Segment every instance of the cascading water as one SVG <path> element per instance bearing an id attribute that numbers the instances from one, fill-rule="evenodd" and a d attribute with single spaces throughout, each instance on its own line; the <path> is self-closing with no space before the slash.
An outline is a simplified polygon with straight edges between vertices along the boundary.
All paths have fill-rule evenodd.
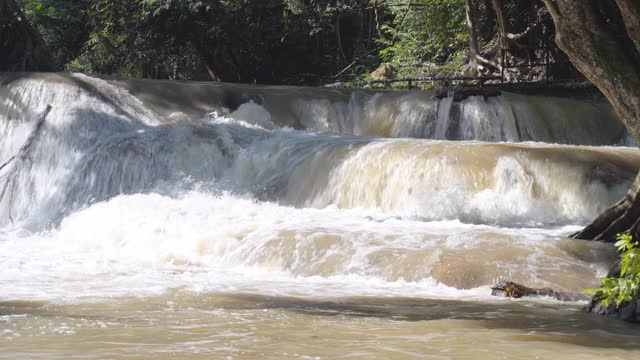
<path id="1" fill-rule="evenodd" d="M 593 286 L 612 262 L 615 254 L 608 246 L 564 238 L 624 194 L 640 165 L 640 151 L 620 146 L 577 146 L 624 144 L 625 132 L 605 104 L 509 94 L 491 98 L 472 97 L 458 103 L 450 96 L 437 101 L 425 92 L 350 92 L 325 89 L 257 88 L 210 84 L 109 80 L 81 75 L 43 75 L 8 75 L 0 81 L 0 162 L 16 154 L 35 129 L 36 120 L 48 103 L 53 107 L 26 158 L 6 166 L 0 175 L 12 174 L 16 182 L 0 201 L 0 311 L 20 301 L 41 301 L 56 314 L 64 314 L 69 306 L 91 314 L 122 313 L 115 317 L 90 318 L 84 323 L 67 319 L 40 323 L 37 310 L 28 321 L 12 313 L 0 314 L 0 336 L 11 340 L 1 351 L 16 354 L 33 339 L 77 334 L 78 343 L 94 341 L 84 330 L 105 327 L 119 329 L 138 316 L 167 330 L 198 323 L 200 315 L 242 334 L 244 324 L 255 330 L 244 338 L 270 333 L 272 316 L 280 316 L 282 309 L 297 308 L 305 319 L 284 311 L 291 326 L 300 327 L 318 312 L 383 316 L 353 298 L 366 297 L 385 304 L 393 316 L 433 317 L 424 308 L 404 308 L 403 298 L 422 298 L 454 304 L 438 311 L 464 314 L 469 319 L 490 319 L 493 310 L 468 310 L 468 306 L 505 306 L 511 320 L 525 315 L 491 298 L 488 286 L 505 277 L 529 285 L 576 291 Z M 202 342 L 183 342 L 175 350 L 178 354 L 208 344 L 222 353 L 231 351 L 225 342 L 203 335 Z M 355 323 L 336 331 L 346 337 L 357 332 Z M 260 345 L 247 345 L 251 358 L 260 355 Z M 301 347 L 294 351 L 311 356 L 318 349 Z M 170 312 L 181 324 L 163 324 Z M 119 350 L 105 350 L 104 357 L 120 357 Z M 130 351 L 159 355 L 152 347 Z M 547 299 L 540 302 L 576 309 Z M 572 318 L 574 328 L 587 320 Z M 219 310 L 214 321 L 210 305 Z M 52 357 L 69 357 L 69 351 Z M 322 356 L 335 357 L 329 349 Z"/>

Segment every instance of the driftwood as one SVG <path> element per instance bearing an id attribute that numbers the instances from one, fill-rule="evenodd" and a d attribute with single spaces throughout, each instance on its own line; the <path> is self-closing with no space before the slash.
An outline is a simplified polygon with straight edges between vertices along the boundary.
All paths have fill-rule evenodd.
<path id="1" fill-rule="evenodd" d="M 550 288 L 531 288 L 509 281 L 502 281 L 491 288 L 492 290 L 492 296 L 515 298 L 548 296 L 562 301 L 577 301 L 588 300 L 591 298 L 586 295 L 579 293 L 557 291 Z"/>
<path id="2" fill-rule="evenodd" d="M 52 105 L 47 105 L 46 109 L 40 114 L 36 123 L 34 129 L 20 149 L 17 154 L 13 156 L 0 166 L 0 171 L 10 164 L 15 162 L 15 166 L 5 175 L 0 178 L 0 181 L 5 180 L 4 186 L 0 192 L 0 202 L 3 201 L 5 196 L 9 193 L 9 219 L 13 224 L 13 219 L 11 213 L 11 208 L 13 200 L 13 194 L 15 186 L 15 180 L 22 164 L 27 160 L 30 160 L 30 151 L 34 143 L 35 143 L 48 115 L 52 109 Z"/>

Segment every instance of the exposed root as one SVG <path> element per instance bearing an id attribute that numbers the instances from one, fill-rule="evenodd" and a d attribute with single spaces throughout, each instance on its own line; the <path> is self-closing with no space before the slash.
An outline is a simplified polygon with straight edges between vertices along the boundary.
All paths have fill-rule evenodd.
<path id="1" fill-rule="evenodd" d="M 463 76 L 476 77 L 482 74 L 488 74 L 494 72 L 499 72 L 502 70 L 500 65 L 485 58 L 479 55 L 476 55 L 466 64 L 462 70 Z"/>
<path id="2" fill-rule="evenodd" d="M 637 198 L 640 191 L 640 174 L 639 174 L 624 198 L 619 201 L 606 210 L 590 224 L 580 231 L 571 235 L 572 238 L 587 240 L 594 240 L 606 242 L 615 242 L 618 234 L 623 233 L 629 233 L 636 238 L 640 238 L 640 199 Z"/>

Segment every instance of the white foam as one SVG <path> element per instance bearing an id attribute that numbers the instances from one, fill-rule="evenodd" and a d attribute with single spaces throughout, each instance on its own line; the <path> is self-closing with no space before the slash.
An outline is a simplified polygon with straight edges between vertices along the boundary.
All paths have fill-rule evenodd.
<path id="1" fill-rule="evenodd" d="M 161 294 L 168 289 L 186 287 L 194 291 L 256 291 L 262 293 L 310 296 L 414 296 L 442 298 L 490 298 L 486 288 L 463 290 L 437 283 L 430 274 L 443 251 L 453 251 L 461 246 L 469 247 L 469 255 L 483 247 L 489 259 L 493 251 L 481 241 L 467 240 L 495 232 L 508 239 L 498 247 L 525 247 L 535 254 L 555 245 L 554 231 L 505 229 L 452 222 L 429 223 L 391 217 L 382 213 L 361 210 L 315 209 L 295 209 L 228 195 L 216 196 L 198 192 L 192 192 L 177 198 L 154 194 L 121 196 L 106 202 L 95 204 L 66 218 L 57 230 L 33 235 L 4 234 L 0 240 L 0 282 L 4 286 L 0 299 L 38 299 L 56 301 L 70 301 L 90 297 Z M 547 259 L 532 258 L 526 266 L 543 272 L 548 265 Z M 460 268 L 460 277 L 472 276 L 481 269 L 467 270 Z M 564 258 L 568 264 L 582 260 Z M 410 263 L 421 257 L 423 262 Z M 488 263 L 487 270 L 495 265 Z"/>
<path id="2" fill-rule="evenodd" d="M 272 130 L 279 127 L 271 120 L 271 114 L 263 107 L 251 101 L 240 105 L 237 110 L 228 114 L 221 114 L 217 112 L 208 114 L 207 118 L 210 123 L 217 124 L 234 124 L 249 128 L 257 129 Z"/>

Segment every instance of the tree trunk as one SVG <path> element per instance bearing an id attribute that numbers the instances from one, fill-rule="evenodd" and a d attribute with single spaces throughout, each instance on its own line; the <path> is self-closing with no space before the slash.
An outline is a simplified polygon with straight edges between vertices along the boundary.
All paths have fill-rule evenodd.
<path id="1" fill-rule="evenodd" d="M 619 233 L 629 233 L 633 235 L 634 239 L 640 239 L 640 202 L 637 195 L 640 191 L 640 174 L 639 174 L 624 198 L 606 210 L 595 220 L 589 225 L 580 231 L 571 236 L 575 238 L 589 240 L 595 240 L 607 242 L 613 242 Z"/>
<path id="2" fill-rule="evenodd" d="M 1 21 L 0 28 L 0 57 L 0 71 L 49 71 L 54 70 L 51 58 L 47 50 L 44 42 L 41 36 L 38 32 L 27 20 L 24 14 L 14 0 L 0 0 L 0 17 Z"/>
<path id="3" fill-rule="evenodd" d="M 509 47 L 509 42 L 507 25 L 502 8 L 502 0 L 491 0 L 492 6 L 496 14 L 496 18 L 497 22 L 499 35 L 501 51 L 503 51 Z"/>
<path id="4" fill-rule="evenodd" d="M 465 0 L 465 4 L 466 20 L 469 37 L 469 42 L 470 48 L 469 55 L 468 74 L 466 75 L 472 76 L 476 76 L 478 73 L 479 66 L 478 62 L 479 52 L 477 33 L 475 25 L 475 15 L 472 0 Z"/>
<path id="5" fill-rule="evenodd" d="M 638 49 L 640 50 L 640 2 L 631 0 L 616 0 L 616 4 L 617 3 L 622 15 L 628 35 Z"/>
<path id="6" fill-rule="evenodd" d="M 610 102 L 619 117 L 636 141 L 640 142 L 640 66 L 625 48 L 624 39 L 618 38 L 598 9 L 598 0 L 544 0 L 553 18 L 556 29 L 556 42 L 583 75 L 597 86 Z M 625 198 L 608 209 L 586 228 L 571 236 L 582 239 L 593 239 L 605 241 L 614 241 L 618 233 L 631 232 L 637 239 L 640 215 L 640 199 L 638 195 L 640 188 L 640 173 Z M 628 35 L 640 50 L 640 3 L 636 0 L 615 0 L 622 13 Z"/>

